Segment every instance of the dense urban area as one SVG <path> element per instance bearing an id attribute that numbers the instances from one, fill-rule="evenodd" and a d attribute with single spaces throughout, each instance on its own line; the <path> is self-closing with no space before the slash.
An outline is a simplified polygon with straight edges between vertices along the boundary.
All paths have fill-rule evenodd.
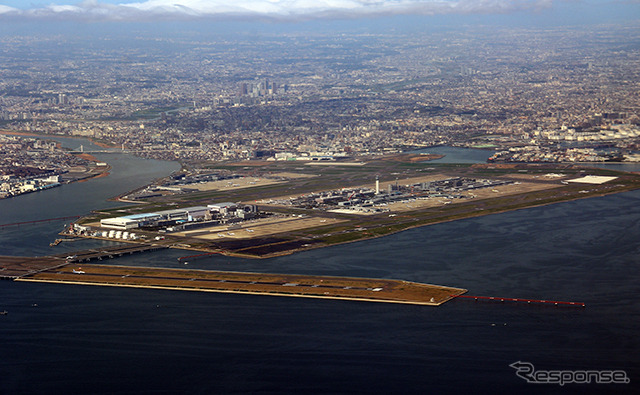
<path id="1" fill-rule="evenodd" d="M 182 162 L 185 167 L 210 161 L 239 160 L 273 160 L 332 161 L 446 145 L 492 149 L 491 162 L 571 162 L 636 161 L 640 132 L 640 64 L 639 29 L 619 26 L 596 26 L 586 30 L 558 27 L 554 29 L 490 28 L 474 27 L 467 30 L 410 34 L 300 34 L 256 35 L 248 33 L 195 37 L 115 37 L 9 36 L 0 37 L 0 129 L 11 132 L 61 136 L 82 136 L 138 156 Z M 50 143 L 23 137 L 7 136 L 1 138 L 0 197 L 34 189 L 44 185 L 24 186 L 35 177 L 63 176 L 72 167 L 87 166 L 87 156 L 71 155 Z"/>

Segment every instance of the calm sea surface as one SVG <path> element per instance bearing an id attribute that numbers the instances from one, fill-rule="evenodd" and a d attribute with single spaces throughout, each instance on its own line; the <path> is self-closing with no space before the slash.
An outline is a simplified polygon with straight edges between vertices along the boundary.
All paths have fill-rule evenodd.
<path id="1" fill-rule="evenodd" d="M 576 201 L 424 227 L 377 239 L 260 261 L 216 256 L 189 262 L 189 268 L 394 278 L 467 288 L 470 295 L 481 295 L 586 302 L 586 308 L 454 300 L 439 307 L 431 307 L 277 297 L 29 283 L 0 282 L 0 309 L 10 313 L 0 317 L 0 394 L 72 394 L 241 393 L 273 394 L 292 393 L 347 394 L 366 393 L 632 393 L 640 379 L 640 190 L 617 195 Z M 176 170 L 179 165 L 113 154 L 98 157 L 113 166 L 112 176 L 0 201 L 0 224 L 81 214 L 115 204 L 104 199 Z M 49 248 L 65 221 L 0 229 L 0 255 L 44 255 L 110 243 L 85 240 Z M 530 362 L 539 370 L 625 370 L 631 384 L 527 384 L 508 365 L 517 361 Z M 122 257 L 108 263 L 123 265 L 186 267 L 176 259 L 186 252 L 173 250 Z"/>

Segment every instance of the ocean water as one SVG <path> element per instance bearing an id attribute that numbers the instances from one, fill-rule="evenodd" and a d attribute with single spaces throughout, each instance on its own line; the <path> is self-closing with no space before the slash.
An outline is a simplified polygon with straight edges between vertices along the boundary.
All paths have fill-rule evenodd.
<path id="1" fill-rule="evenodd" d="M 0 393 L 15 394 L 168 394 L 179 393 L 266 394 L 301 393 L 325 394 L 396 393 L 631 393 L 638 390 L 640 367 L 638 329 L 640 322 L 640 190 L 424 227 L 377 239 L 320 249 L 277 258 L 254 260 L 215 256 L 189 261 L 189 268 L 393 278 L 461 287 L 475 295 L 585 302 L 585 308 L 491 302 L 458 299 L 436 307 L 262 296 L 47 284 L 0 281 L 0 309 L 10 313 L 0 318 Z M 103 200 L 134 183 L 170 172 L 175 165 L 145 160 L 145 166 L 131 166 L 138 159 L 122 156 L 111 177 L 30 194 L 28 200 L 0 200 L 0 223 L 81 214 L 92 208 L 112 204 Z M 44 255 L 109 242 L 81 241 L 49 247 L 64 221 L 57 221 L 0 229 L 1 255 Z M 625 370 L 630 384 L 528 384 L 508 365 L 517 361 L 530 362 L 539 370 Z M 146 266 L 185 267 L 177 258 L 190 252 L 171 250 L 122 257 L 105 263 Z M 135 168 L 139 173 L 118 178 Z"/>

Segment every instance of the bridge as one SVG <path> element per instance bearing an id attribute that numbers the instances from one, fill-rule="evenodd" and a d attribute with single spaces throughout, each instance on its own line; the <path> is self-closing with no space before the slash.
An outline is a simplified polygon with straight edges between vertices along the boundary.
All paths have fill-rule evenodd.
<path id="1" fill-rule="evenodd" d="M 51 257 L 26 257 L 4 256 L 0 256 L 0 280 L 14 280 L 26 276 L 32 275 L 43 271 L 57 269 L 70 264 L 63 259 Z"/>
<path id="2" fill-rule="evenodd" d="M 65 259 L 67 263 L 73 263 L 88 262 L 92 260 L 100 260 L 118 257 L 139 252 L 153 251 L 168 248 L 167 246 L 151 244 L 152 245 L 142 244 L 129 244 L 122 246 L 104 247 L 100 248 L 83 250 L 70 253 L 65 253 L 52 255 L 53 258 Z"/>
<path id="3" fill-rule="evenodd" d="M 118 257 L 139 252 L 152 251 L 169 248 L 167 246 L 159 245 L 135 244 L 129 244 L 119 246 L 105 247 L 97 249 L 90 249 L 41 257 L 28 257 L 0 256 L 0 280 L 14 280 L 46 271 L 59 269 L 65 266 L 82 262 L 88 262 L 92 260 L 100 260 Z"/>

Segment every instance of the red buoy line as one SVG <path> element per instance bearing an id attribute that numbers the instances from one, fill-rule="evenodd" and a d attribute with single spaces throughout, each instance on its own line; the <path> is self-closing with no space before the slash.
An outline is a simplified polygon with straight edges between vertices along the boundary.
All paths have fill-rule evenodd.
<path id="1" fill-rule="evenodd" d="M 566 305 L 580 307 L 586 307 L 585 303 L 579 302 L 555 301 L 545 300 L 531 299 L 515 298 L 497 297 L 481 296 L 459 295 L 458 296 L 452 295 L 452 297 L 457 298 L 462 298 L 478 300 L 486 300 L 503 302 L 507 301 L 512 302 L 517 302 L 536 303 L 545 304 L 562 305 Z"/>

